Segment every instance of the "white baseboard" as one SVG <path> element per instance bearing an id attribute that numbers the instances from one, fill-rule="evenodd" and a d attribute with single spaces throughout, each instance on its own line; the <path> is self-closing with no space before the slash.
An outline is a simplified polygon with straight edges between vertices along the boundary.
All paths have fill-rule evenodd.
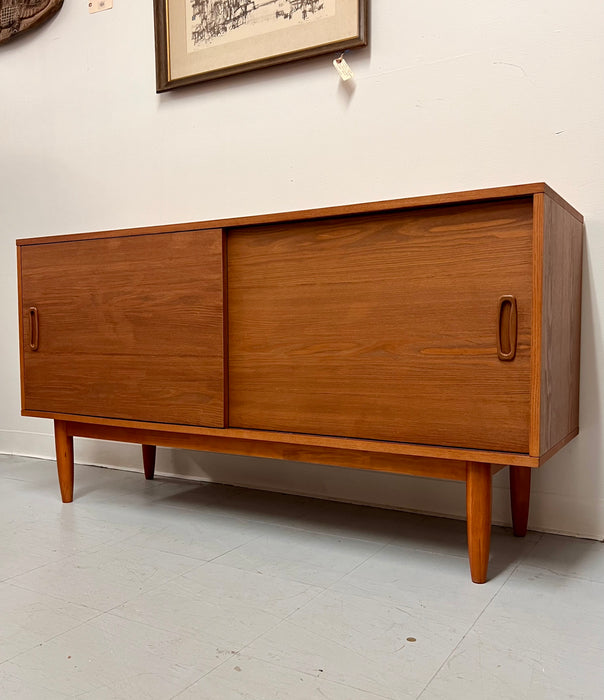
<path id="1" fill-rule="evenodd" d="M 270 459 L 158 448 L 156 474 L 160 476 L 229 484 L 237 486 L 409 511 L 461 519 L 465 518 L 465 488 L 464 483 Z M 604 538 L 598 524 L 604 520 L 604 503 L 597 501 L 587 503 L 577 498 L 533 489 L 529 529 L 545 532 L 563 534 L 599 540 Z M 119 469 L 143 471 L 140 445 L 77 438 L 74 445 L 76 462 Z M 54 459 L 54 439 L 52 434 L 11 431 L 0 431 L 0 453 Z M 511 525 L 507 470 L 503 470 L 494 477 L 493 500 L 493 523 L 507 526 Z"/>

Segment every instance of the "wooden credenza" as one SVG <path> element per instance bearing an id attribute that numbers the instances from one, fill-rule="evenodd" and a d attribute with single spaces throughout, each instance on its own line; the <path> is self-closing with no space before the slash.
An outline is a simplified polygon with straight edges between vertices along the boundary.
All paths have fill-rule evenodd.
<path id="1" fill-rule="evenodd" d="M 18 240 L 21 351 L 22 415 L 54 419 L 60 489 L 65 503 L 73 498 L 73 436 L 142 443 L 145 476 L 153 478 L 156 445 L 276 458 L 466 481 L 468 540 L 472 580 L 486 581 L 490 538 L 492 473 L 509 465 L 514 533 L 526 533 L 531 473 L 577 434 L 583 217 L 543 183 L 210 222 Z"/>

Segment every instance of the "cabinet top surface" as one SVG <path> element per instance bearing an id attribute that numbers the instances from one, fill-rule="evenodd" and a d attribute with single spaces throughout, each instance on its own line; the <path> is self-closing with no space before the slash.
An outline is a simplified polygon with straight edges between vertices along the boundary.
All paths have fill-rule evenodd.
<path id="1" fill-rule="evenodd" d="M 42 243 L 81 240 L 92 238 L 150 234 L 198 229 L 223 228 L 245 226 L 360 214 L 452 204 L 458 204 L 530 196 L 538 194 L 544 194 L 554 199 L 582 223 L 584 217 L 545 183 L 534 183 L 421 196 L 373 202 L 344 205 L 313 209 L 204 221 L 135 228 L 29 238 L 16 240 L 17 245 L 33 245 Z"/>

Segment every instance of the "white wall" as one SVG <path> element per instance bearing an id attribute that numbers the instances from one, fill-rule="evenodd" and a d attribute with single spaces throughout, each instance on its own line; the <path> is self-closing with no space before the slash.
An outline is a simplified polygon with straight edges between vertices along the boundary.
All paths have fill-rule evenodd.
<path id="1" fill-rule="evenodd" d="M 150 0 L 115 0 L 115 9 L 89 16 L 86 2 L 67 2 L 52 22 L 0 51 L 0 452 L 51 455 L 51 422 L 19 417 L 17 311 L 14 239 L 22 237 L 233 216 L 545 180 L 586 215 L 582 365 L 581 435 L 534 476 L 531 527 L 604 538 L 604 447 L 602 437 L 604 351 L 601 332 L 604 304 L 604 7 L 600 0 L 492 0 L 372 1 L 370 48 L 347 55 L 357 78 L 354 86 L 340 84 L 329 56 L 157 95 L 154 91 L 154 46 L 152 8 Z M 464 514 L 464 488 L 458 484 L 314 466 L 163 450 L 158 470 L 266 487 L 455 515 Z M 80 441 L 76 455 L 81 460 L 127 466 L 139 465 L 137 448 Z M 496 479 L 495 521 L 507 522 L 507 491 L 504 473 Z"/>

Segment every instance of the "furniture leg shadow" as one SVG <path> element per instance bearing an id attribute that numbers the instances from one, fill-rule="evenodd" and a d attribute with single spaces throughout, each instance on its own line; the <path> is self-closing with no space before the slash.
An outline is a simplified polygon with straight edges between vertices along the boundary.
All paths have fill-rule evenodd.
<path id="1" fill-rule="evenodd" d="M 142 447 L 143 463 L 144 467 L 145 479 L 150 480 L 154 479 L 156 456 L 156 446 L 154 445 L 143 444 Z"/>
<path id="2" fill-rule="evenodd" d="M 510 491 L 512 518 L 514 535 L 518 537 L 526 536 L 529 512 L 530 496 L 531 472 L 531 467 L 510 466 L 509 478 L 510 484 Z"/>

